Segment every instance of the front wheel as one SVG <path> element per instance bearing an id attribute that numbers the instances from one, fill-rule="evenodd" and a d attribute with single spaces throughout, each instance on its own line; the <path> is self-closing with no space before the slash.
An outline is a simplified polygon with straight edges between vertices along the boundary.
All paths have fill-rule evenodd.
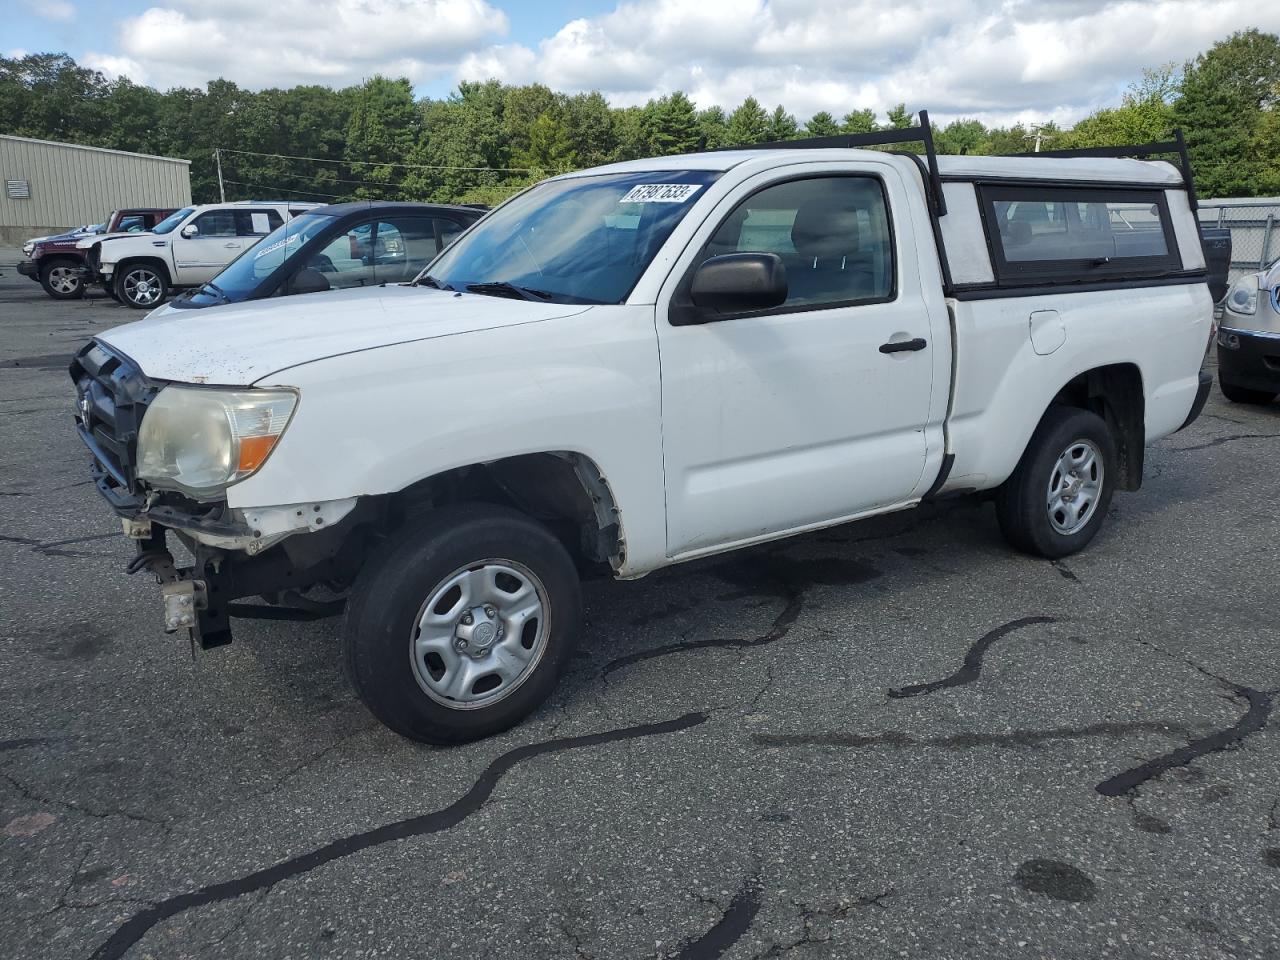
<path id="1" fill-rule="evenodd" d="M 1117 460 L 1115 442 L 1104 419 L 1089 411 L 1069 407 L 1053 406 L 1044 415 L 1012 476 L 1001 486 L 996 499 L 997 515 L 1004 537 L 1020 551 L 1050 558 L 1058 558 L 1080 551 L 1093 539 L 1105 518 L 1115 482 Z"/>
<path id="2" fill-rule="evenodd" d="M 151 309 L 163 303 L 167 295 L 168 289 L 167 277 L 157 268 L 144 264 L 131 264 L 118 269 L 114 283 L 116 298 L 125 305 L 138 309 Z"/>
<path id="3" fill-rule="evenodd" d="M 39 276 L 42 287 L 50 297 L 60 300 L 78 299 L 84 296 L 85 287 L 76 265 L 63 260 L 46 264 L 41 268 Z"/>
<path id="4" fill-rule="evenodd" d="M 344 657 L 355 690 L 374 715 L 399 734 L 425 743 L 454 744 L 482 738 L 513 726 L 537 707 L 554 687 L 581 630 L 581 596 L 575 565 L 563 545 L 543 525 L 511 509 L 485 504 L 463 504 L 444 507 L 406 528 L 368 559 L 353 588 L 343 635 Z"/>
<path id="5" fill-rule="evenodd" d="M 1219 373 L 1219 385 L 1225 397 L 1232 402 L 1245 404 L 1264 405 L 1268 404 L 1276 398 L 1276 392 L 1265 391 L 1243 388 L 1227 382 L 1222 379 L 1221 373 Z"/>

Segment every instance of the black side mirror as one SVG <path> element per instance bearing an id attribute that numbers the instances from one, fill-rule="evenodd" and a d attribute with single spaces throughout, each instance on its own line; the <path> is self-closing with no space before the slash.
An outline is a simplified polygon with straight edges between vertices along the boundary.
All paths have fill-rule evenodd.
<path id="1" fill-rule="evenodd" d="M 292 293 L 301 294 L 327 291 L 332 288 L 327 278 L 319 271 L 309 268 L 303 268 L 297 272 L 290 285 Z"/>
<path id="2" fill-rule="evenodd" d="M 703 322 L 716 319 L 714 313 L 739 313 L 779 306 L 787 300 L 788 286 L 785 267 L 778 255 L 771 253 L 735 253 L 710 258 L 702 263 L 694 274 L 690 290 L 691 299 L 702 314 L 699 319 Z"/>

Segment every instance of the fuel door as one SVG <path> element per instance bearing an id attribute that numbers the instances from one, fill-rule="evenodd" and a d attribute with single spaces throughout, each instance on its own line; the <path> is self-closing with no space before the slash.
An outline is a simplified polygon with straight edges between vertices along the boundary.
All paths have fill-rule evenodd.
<path id="1" fill-rule="evenodd" d="M 1066 342 L 1066 329 L 1058 310 L 1039 310 L 1031 313 L 1029 319 L 1030 338 L 1036 354 L 1046 356 L 1052 354 Z"/>

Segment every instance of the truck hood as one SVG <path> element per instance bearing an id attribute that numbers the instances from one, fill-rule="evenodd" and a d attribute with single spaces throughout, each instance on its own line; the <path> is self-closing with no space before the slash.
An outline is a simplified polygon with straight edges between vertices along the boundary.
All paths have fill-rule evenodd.
<path id="1" fill-rule="evenodd" d="M 247 386 L 286 368 L 339 355 L 391 345 L 570 316 L 591 308 L 587 305 L 532 302 L 402 285 L 307 294 L 196 310 L 164 312 L 107 331 L 96 338 L 131 357 L 149 377 L 173 381 Z"/>
<path id="2" fill-rule="evenodd" d="M 117 232 L 106 234 L 89 235 L 78 240 L 76 248 L 86 250 L 105 241 L 125 239 L 143 238 L 152 239 L 158 236 L 149 231 L 136 231 L 132 232 Z"/>

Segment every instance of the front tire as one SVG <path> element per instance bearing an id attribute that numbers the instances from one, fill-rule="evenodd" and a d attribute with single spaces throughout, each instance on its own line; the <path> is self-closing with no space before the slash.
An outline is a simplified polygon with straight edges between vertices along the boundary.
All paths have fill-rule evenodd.
<path id="1" fill-rule="evenodd" d="M 581 630 L 581 594 L 574 563 L 561 542 L 542 525 L 515 510 L 487 504 L 460 504 L 444 507 L 407 526 L 370 557 L 353 586 L 343 633 L 344 659 L 355 690 L 372 713 L 391 729 L 410 739 L 435 744 L 455 744 L 486 737 L 515 725 L 545 700 L 557 682 Z"/>
<path id="2" fill-rule="evenodd" d="M 164 302 L 168 294 L 168 279 L 162 270 L 145 263 L 133 263 L 118 268 L 114 282 L 116 298 L 122 303 L 135 309 L 153 309 Z"/>
<path id="3" fill-rule="evenodd" d="M 1227 399 L 1236 403 L 1259 405 L 1265 405 L 1271 403 L 1278 394 L 1271 392 L 1244 388 L 1224 381 L 1220 372 L 1219 375 L 1219 385 L 1222 392 Z"/>
<path id="4" fill-rule="evenodd" d="M 1105 421 L 1090 411 L 1054 405 L 1044 415 L 1014 472 L 999 489 L 996 500 L 997 515 L 1003 535 L 1017 550 L 1051 559 L 1067 556 L 1084 548 L 1096 534 L 1105 518 L 1115 484 L 1117 464 L 1115 442 Z"/>
<path id="5" fill-rule="evenodd" d="M 85 286 L 80 276 L 77 265 L 65 260 L 56 260 L 42 266 L 39 276 L 41 285 L 49 296 L 57 300 L 69 300 L 83 298 L 85 291 Z"/>

